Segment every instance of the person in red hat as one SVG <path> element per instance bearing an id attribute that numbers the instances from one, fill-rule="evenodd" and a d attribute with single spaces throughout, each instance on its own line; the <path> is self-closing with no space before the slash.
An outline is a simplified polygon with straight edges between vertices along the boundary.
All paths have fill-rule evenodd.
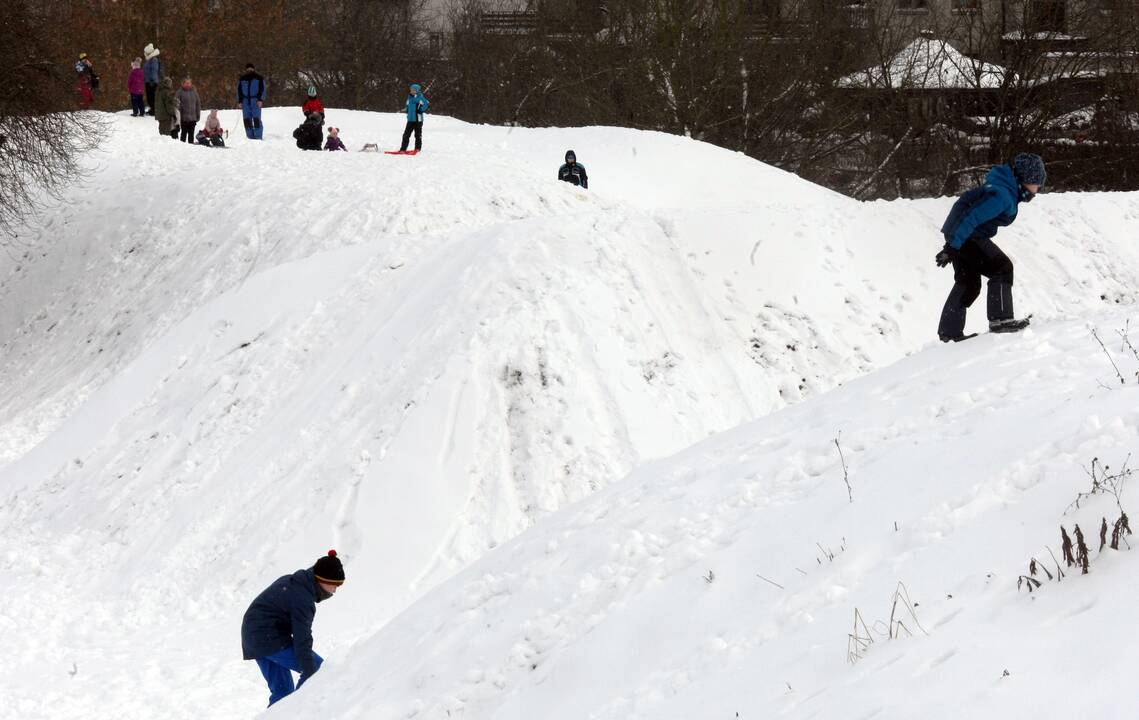
<path id="1" fill-rule="evenodd" d="M 242 644 L 244 660 L 255 660 L 270 689 L 270 706 L 290 694 L 318 671 L 323 661 L 313 650 L 312 626 L 316 604 L 333 596 L 345 580 L 343 565 L 333 549 L 310 567 L 279 578 L 255 598 L 242 619 Z M 300 673 L 295 688 L 292 672 Z"/>

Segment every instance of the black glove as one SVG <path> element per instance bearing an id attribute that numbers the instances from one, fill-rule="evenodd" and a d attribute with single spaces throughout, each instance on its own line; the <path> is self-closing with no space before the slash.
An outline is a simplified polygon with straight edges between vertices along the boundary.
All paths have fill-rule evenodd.
<path id="1" fill-rule="evenodd" d="M 958 255 L 958 250 L 947 243 L 935 257 L 935 262 L 939 268 L 944 267 L 955 261 Z"/>

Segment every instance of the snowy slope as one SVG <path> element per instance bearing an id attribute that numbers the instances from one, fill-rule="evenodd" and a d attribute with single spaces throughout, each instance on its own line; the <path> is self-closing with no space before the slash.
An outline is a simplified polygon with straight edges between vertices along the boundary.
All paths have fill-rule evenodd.
<path id="1" fill-rule="evenodd" d="M 1139 447 L 1139 358 L 1112 342 L 1115 360 L 1131 382 L 1122 387 L 1083 321 L 1046 323 L 1019 336 L 988 335 L 961 345 L 930 350 L 827 394 L 710 439 L 672 458 L 640 468 L 631 477 L 548 519 L 432 592 L 264 717 L 427 718 L 833 718 L 1136 717 L 1139 702 L 1127 678 L 1139 659 L 1139 631 L 1132 619 L 1138 557 L 1129 552 L 1097 551 L 1100 519 L 1120 516 L 1113 500 L 1100 494 L 1065 514 L 1077 494 L 1092 487 L 1083 471 L 1095 456 L 1116 468 Z M 1059 525 L 1082 526 L 1092 547 L 1091 575 L 1075 571 L 1029 595 L 1015 584 L 1033 556 L 1053 567 L 1046 545 L 1059 554 Z M 846 658 L 857 609 L 876 640 L 853 666 Z M 896 640 L 887 637 L 899 581 L 914 607 L 895 614 L 907 626 Z M 1104 336 L 1134 317 L 1133 311 L 1099 314 L 1093 319 Z M 852 489 L 849 497 L 834 439 L 839 433 Z"/>
<path id="2" fill-rule="evenodd" d="M 948 200 L 860 204 L 733 153 L 672 136 L 608 128 L 529 130 L 483 127 L 432 117 L 421 156 L 299 153 L 289 137 L 296 110 L 269 111 L 265 144 L 236 139 L 225 152 L 182 146 L 157 136 L 152 121 L 121 118 L 89 181 L 31 227 L 0 265 L 0 584 L 7 599 L 0 626 L 20 664 L 0 684 L 19 716 L 88 717 L 96 699 L 107 717 L 244 717 L 264 700 L 258 673 L 238 659 L 237 628 L 246 603 L 267 582 L 336 546 L 348 563 L 351 586 L 318 616 L 319 648 L 333 661 L 455 571 L 634 469 L 927 347 L 950 277 L 930 262 Z M 1105 195 L 1040 197 L 1001 238 L 1018 267 L 1017 301 L 1043 319 L 1074 318 L 1135 297 L 1139 253 L 1133 245 L 1139 197 Z M 398 116 L 331 111 L 351 149 L 374 140 L 388 146 L 403 122 Z M 588 194 L 551 179 L 568 146 L 590 167 Z M 222 111 L 223 124 L 237 125 L 236 112 Z"/>

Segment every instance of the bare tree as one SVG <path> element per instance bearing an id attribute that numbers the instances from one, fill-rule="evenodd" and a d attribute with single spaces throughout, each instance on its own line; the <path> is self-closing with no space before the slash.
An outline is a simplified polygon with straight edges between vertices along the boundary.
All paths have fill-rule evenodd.
<path id="1" fill-rule="evenodd" d="M 16 240 L 20 226 L 49 197 L 60 197 L 62 190 L 83 174 L 82 155 L 96 146 L 105 135 L 105 125 L 97 112 L 74 112 L 76 72 L 70 65 L 64 67 L 47 51 L 43 36 L 50 31 L 50 25 L 37 23 L 23 0 L 18 0 L 6 9 L 5 42 L 0 45 L 0 81 L 6 89 L 0 97 L 0 242 L 9 243 Z"/>

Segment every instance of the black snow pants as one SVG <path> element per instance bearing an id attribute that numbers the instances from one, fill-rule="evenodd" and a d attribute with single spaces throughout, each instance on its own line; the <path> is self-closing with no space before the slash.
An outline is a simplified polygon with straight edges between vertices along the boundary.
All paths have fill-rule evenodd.
<path id="1" fill-rule="evenodd" d="M 966 320 L 966 311 L 980 295 L 982 275 L 988 278 L 987 309 L 989 323 L 1013 318 L 1012 286 L 1013 282 L 1013 263 L 990 238 L 971 238 L 965 242 L 953 264 L 955 282 L 946 300 L 941 316 L 938 333 L 942 337 L 956 337 L 963 334 Z"/>
<path id="2" fill-rule="evenodd" d="M 408 148 L 410 137 L 414 131 L 415 139 L 415 150 L 418 151 L 422 149 L 422 134 L 423 120 L 418 121 L 408 121 L 403 134 L 400 151 L 406 151 Z"/>

